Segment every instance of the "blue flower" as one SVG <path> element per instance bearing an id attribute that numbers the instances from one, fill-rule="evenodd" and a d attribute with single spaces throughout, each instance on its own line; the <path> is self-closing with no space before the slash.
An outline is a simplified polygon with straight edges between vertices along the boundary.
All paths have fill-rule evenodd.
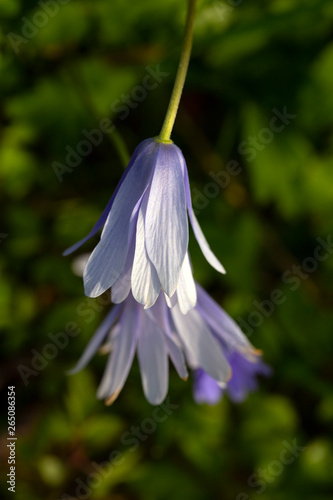
<path id="1" fill-rule="evenodd" d="M 225 272 L 223 267 L 212 252 L 201 230 L 192 208 L 188 175 L 185 160 L 179 148 L 172 143 L 161 143 L 154 139 L 149 139 L 142 142 L 136 149 L 114 193 L 98 221 L 88 236 L 68 249 L 64 254 L 70 254 L 99 231 L 103 227 L 101 238 L 88 260 L 83 276 L 86 296 L 97 297 L 111 287 L 112 301 L 119 304 L 126 298 L 131 290 L 136 301 L 148 308 L 154 305 L 162 289 L 168 298 L 172 298 L 177 290 L 181 295 L 186 296 L 187 308 L 181 307 L 184 314 L 196 304 L 196 293 L 187 252 L 189 235 L 187 213 L 190 219 L 194 233 L 203 253 L 210 264 L 221 273 Z"/>
<path id="2" fill-rule="evenodd" d="M 207 374 L 214 383 L 205 392 L 201 391 L 202 397 L 197 389 L 198 401 L 209 400 L 215 402 L 220 396 L 220 389 L 230 386 L 232 379 L 232 368 L 236 371 L 236 388 L 239 378 L 238 371 L 240 361 L 234 362 L 238 355 L 253 367 L 258 359 L 258 353 L 249 342 L 237 325 L 200 286 L 195 284 L 198 302 L 185 316 L 181 311 L 179 303 L 168 305 L 165 295 L 161 292 L 153 307 L 146 309 L 134 299 L 131 292 L 121 304 L 116 304 L 108 314 L 86 348 L 80 360 L 71 372 L 75 373 L 85 366 L 103 343 L 102 351 L 110 353 L 102 381 L 98 390 L 98 397 L 112 403 L 123 388 L 136 352 L 138 357 L 144 393 L 148 401 L 153 404 L 160 404 L 166 396 L 168 389 L 169 357 L 181 378 L 186 379 L 188 375 L 187 366 L 197 373 Z M 241 388 L 242 390 L 247 376 L 244 370 Z M 250 386 L 252 374 L 250 369 L 248 383 Z"/>
<path id="3" fill-rule="evenodd" d="M 195 402 L 199 403 L 216 404 L 222 397 L 224 391 L 227 391 L 230 398 L 235 402 L 242 402 L 246 397 L 248 392 L 256 390 L 257 386 L 256 375 L 269 375 L 271 371 L 269 367 L 261 361 L 260 352 L 251 345 L 239 327 L 225 311 L 197 284 L 198 301 L 195 309 L 208 327 L 210 332 L 218 342 L 219 348 L 223 353 L 230 366 L 231 372 L 231 376 L 226 384 L 221 384 L 201 367 L 194 367 L 194 384 L 193 389 Z"/>

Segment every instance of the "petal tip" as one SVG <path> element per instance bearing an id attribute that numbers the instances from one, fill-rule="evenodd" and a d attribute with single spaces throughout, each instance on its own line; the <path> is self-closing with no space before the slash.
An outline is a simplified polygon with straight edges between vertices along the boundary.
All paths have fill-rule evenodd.
<path id="1" fill-rule="evenodd" d="M 220 261 L 217 260 L 217 264 L 218 263 L 215 268 L 216 270 L 222 274 L 227 274 L 227 273 L 224 267 L 220 262 Z"/>
<path id="2" fill-rule="evenodd" d="M 145 395 L 148 402 L 153 405 L 156 406 L 161 405 L 165 399 L 167 394 L 162 395 L 164 396 L 148 397 L 148 395 Z"/>
<path id="3" fill-rule="evenodd" d="M 112 405 L 113 403 L 117 398 L 120 392 L 120 390 L 115 391 L 110 397 L 108 397 L 105 401 L 105 405 L 108 406 Z"/>
<path id="4" fill-rule="evenodd" d="M 96 298 L 103 294 L 106 290 L 102 290 L 100 285 L 99 284 L 99 283 L 92 284 L 86 281 L 84 281 L 84 292 L 86 296 L 92 298 Z"/>

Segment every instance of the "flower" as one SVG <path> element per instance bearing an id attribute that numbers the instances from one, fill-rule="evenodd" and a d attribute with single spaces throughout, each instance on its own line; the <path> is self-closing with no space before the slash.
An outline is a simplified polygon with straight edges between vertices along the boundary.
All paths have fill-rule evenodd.
<path id="1" fill-rule="evenodd" d="M 98 397 L 112 403 L 123 388 L 136 352 L 138 357 L 144 394 L 151 404 L 160 404 L 166 396 L 168 388 L 169 357 L 180 377 L 186 380 L 188 375 L 187 366 L 197 373 L 203 373 L 211 377 L 215 385 L 208 390 L 217 392 L 216 386 L 225 388 L 232 380 L 232 367 L 236 369 L 236 386 L 237 386 L 239 362 L 233 362 L 239 356 L 251 364 L 257 363 L 258 353 L 243 334 L 237 325 L 197 283 L 196 290 L 198 300 L 196 306 L 185 315 L 181 311 L 178 303 L 168 305 L 165 295 L 161 292 L 153 307 L 146 309 L 136 301 L 131 292 L 121 304 L 116 304 L 107 315 L 86 348 L 81 358 L 71 373 L 75 373 L 85 366 L 103 343 L 102 352 L 109 352 L 108 362 L 98 392 Z M 245 379 L 246 375 L 245 371 L 241 374 Z M 210 396 L 216 401 L 217 397 Z M 199 401 L 204 400 L 198 396 Z"/>
<path id="2" fill-rule="evenodd" d="M 198 302 L 197 307 L 201 315 L 208 323 L 211 331 L 219 341 L 219 347 L 224 353 L 231 368 L 232 375 L 227 384 L 222 385 L 201 368 L 194 370 L 194 381 L 193 388 L 194 398 L 197 403 L 205 403 L 213 405 L 219 402 L 226 390 L 231 400 L 235 402 L 242 402 L 247 396 L 248 392 L 257 390 L 257 375 L 263 375 L 268 376 L 271 372 L 270 367 L 263 363 L 260 356 L 261 352 L 253 348 L 244 335 L 238 326 L 227 314 L 202 288 L 197 285 L 198 295 Z"/>
<path id="3" fill-rule="evenodd" d="M 88 236 L 65 251 L 64 255 L 71 253 L 92 237 L 104 226 L 100 240 L 91 255 L 86 265 L 83 277 L 86 296 L 97 297 L 111 287 L 112 301 L 119 304 L 126 298 L 131 290 L 136 301 L 148 308 L 154 305 L 162 289 L 169 299 L 180 289 L 180 294 L 186 297 L 186 307 L 181 303 L 181 309 L 184 314 L 196 304 L 196 293 L 187 251 L 188 245 L 188 213 L 194 233 L 203 253 L 210 264 L 221 273 L 225 272 L 223 267 L 212 252 L 201 230 L 192 208 L 188 175 L 185 160 L 179 148 L 172 143 L 161 143 L 154 139 L 147 139 L 137 147 L 114 193 L 98 221 Z"/>

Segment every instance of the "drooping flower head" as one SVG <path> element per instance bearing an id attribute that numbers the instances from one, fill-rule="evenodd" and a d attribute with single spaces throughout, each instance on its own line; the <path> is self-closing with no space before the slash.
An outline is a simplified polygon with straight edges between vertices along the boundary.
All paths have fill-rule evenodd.
<path id="1" fill-rule="evenodd" d="M 131 290 L 136 301 L 148 308 L 154 305 L 162 289 L 168 298 L 183 296 L 187 300 L 180 300 L 180 307 L 184 314 L 196 304 L 196 293 L 187 251 L 189 237 L 187 213 L 188 213 L 195 236 L 208 262 L 218 271 L 224 273 L 224 269 L 211 250 L 201 230 L 192 208 L 189 181 L 185 160 L 179 148 L 171 142 L 159 142 L 153 138 L 142 142 L 136 149 L 114 193 L 98 221 L 88 236 L 68 249 L 64 255 L 71 253 L 93 236 L 103 227 L 101 238 L 88 260 L 83 276 L 86 296 L 97 297 L 111 287 L 112 301 L 119 304 L 126 298 Z"/>
<path id="2" fill-rule="evenodd" d="M 169 367 L 168 358 L 170 358 L 180 377 L 186 380 L 188 367 L 198 373 L 206 374 L 214 384 L 209 390 L 219 394 L 212 398 L 217 401 L 220 396 L 220 388 L 231 387 L 234 367 L 237 382 L 239 364 L 233 360 L 239 356 L 252 367 L 258 363 L 259 355 L 243 334 L 237 325 L 197 283 L 196 290 L 198 298 L 197 305 L 185 315 L 181 312 L 178 302 L 169 308 L 165 296 L 162 292 L 153 306 L 147 309 L 135 301 L 131 292 L 123 303 L 115 305 L 108 314 L 90 342 L 72 373 L 77 372 L 85 366 L 104 342 L 103 350 L 110 353 L 104 375 L 98 391 L 98 396 L 110 403 L 114 401 L 123 387 L 137 351 L 144 393 L 148 401 L 153 404 L 160 404 L 166 396 L 168 388 L 168 373 Z M 255 369 L 251 368 L 248 372 L 251 378 Z M 203 398 L 197 397 L 198 402 L 202 402 Z M 246 374 L 242 372 L 245 381 Z M 207 389 L 205 394 L 207 400 Z"/>
<path id="3" fill-rule="evenodd" d="M 193 390 L 194 398 L 197 403 L 217 404 L 221 399 L 226 391 L 231 400 L 238 403 L 244 400 L 249 392 L 257 390 L 257 376 L 262 375 L 267 376 L 271 374 L 271 368 L 261 361 L 260 351 L 254 349 L 248 341 L 238 326 L 216 302 L 197 284 L 198 296 L 198 301 L 197 308 L 210 326 L 210 330 L 219 341 L 221 347 L 231 368 L 232 376 L 226 385 L 221 385 L 202 368 L 194 370 L 194 379 Z"/>

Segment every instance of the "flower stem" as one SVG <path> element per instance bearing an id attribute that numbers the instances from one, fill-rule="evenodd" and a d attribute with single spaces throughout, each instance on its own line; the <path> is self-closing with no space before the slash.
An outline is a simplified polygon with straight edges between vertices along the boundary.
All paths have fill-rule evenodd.
<path id="1" fill-rule="evenodd" d="M 183 44 L 177 73 L 172 93 L 167 111 L 161 131 L 157 139 L 160 142 L 171 142 L 170 139 L 171 133 L 173 128 L 179 105 L 187 73 L 192 48 L 193 32 L 196 0 L 188 0 L 188 8 Z"/>

